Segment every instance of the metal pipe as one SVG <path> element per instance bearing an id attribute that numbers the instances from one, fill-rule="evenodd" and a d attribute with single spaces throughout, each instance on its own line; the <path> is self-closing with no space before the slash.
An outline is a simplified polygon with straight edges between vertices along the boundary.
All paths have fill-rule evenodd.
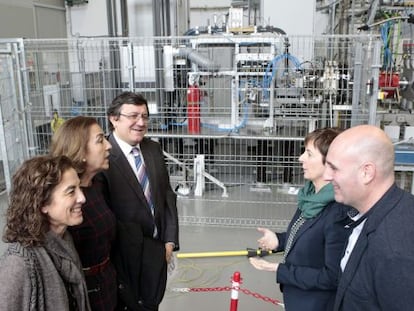
<path id="1" fill-rule="evenodd" d="M 220 67 L 220 66 L 213 61 L 207 58 L 200 54 L 196 51 L 190 48 L 179 48 L 178 51 L 178 55 L 186 57 L 188 59 L 199 66 L 200 68 L 211 72 L 215 72 L 219 71 Z"/>
<path id="2" fill-rule="evenodd" d="M 379 74 L 381 66 L 381 52 L 382 46 L 381 41 L 377 40 L 374 42 L 372 61 L 372 84 L 373 82 L 372 90 L 372 94 L 370 98 L 369 105 L 369 109 L 368 124 L 375 125 L 376 123 L 377 106 L 377 102 L 379 86 L 378 79 L 379 81 Z"/>
<path id="3" fill-rule="evenodd" d="M 121 23 L 121 32 L 123 37 L 128 37 L 129 35 L 129 20 L 128 13 L 127 0 L 120 0 L 120 5 Z"/>
<path id="4" fill-rule="evenodd" d="M 358 125 L 358 115 L 360 100 L 360 92 L 361 86 L 360 88 L 362 77 L 362 43 L 357 41 L 355 49 L 354 73 L 354 81 L 356 82 L 354 85 L 352 96 L 352 106 L 351 123 L 351 127 L 357 125 Z"/>
<path id="5" fill-rule="evenodd" d="M 28 80 L 27 72 L 26 67 L 25 52 L 23 39 L 19 39 L 17 43 L 12 44 L 13 49 L 16 56 L 15 60 L 16 64 L 16 67 L 21 69 L 16 71 L 18 85 L 17 85 L 19 97 L 20 110 L 22 113 L 22 121 L 23 130 L 26 134 L 22 136 L 23 140 L 23 146 L 29 146 L 29 149 L 34 146 L 34 140 L 32 135 L 28 136 L 28 128 L 33 129 L 32 120 L 27 117 L 26 111 L 31 105 L 29 101 Z M 29 156 L 34 156 L 31 154 L 31 150 L 27 150 L 23 149 L 25 159 Z"/>

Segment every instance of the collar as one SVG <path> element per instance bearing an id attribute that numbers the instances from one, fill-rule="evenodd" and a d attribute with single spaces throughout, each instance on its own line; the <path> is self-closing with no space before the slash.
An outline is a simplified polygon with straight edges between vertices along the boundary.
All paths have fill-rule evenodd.
<path id="1" fill-rule="evenodd" d="M 389 213 L 395 208 L 406 192 L 400 188 L 394 183 L 384 194 L 372 207 L 367 213 L 370 213 L 370 220 L 366 223 L 367 229 L 366 228 L 367 233 L 375 230 L 379 223 L 383 221 L 387 214 Z"/>
<path id="2" fill-rule="evenodd" d="M 128 158 L 128 157 L 131 153 L 131 149 L 134 147 L 140 149 L 140 144 L 138 144 L 134 146 L 132 146 L 121 139 L 117 136 L 115 132 L 113 132 L 113 136 L 115 140 L 119 146 L 123 154 Z"/>
<path id="3" fill-rule="evenodd" d="M 361 223 L 365 221 L 369 215 L 372 209 L 367 212 L 368 213 L 362 214 L 358 213 L 358 214 L 352 217 L 350 215 L 349 217 L 352 221 L 345 225 L 345 228 L 354 228 L 358 227 Z"/>
<path id="4" fill-rule="evenodd" d="M 400 199 L 404 192 L 404 191 L 397 187 L 395 182 L 384 194 L 366 213 L 362 214 L 358 214 L 350 218 L 354 221 L 345 226 L 351 228 L 358 226 L 362 222 L 369 217 L 371 219 L 367 224 L 367 232 L 373 231 L 377 227 L 378 223 L 382 221 L 387 214 L 394 208 L 396 204 Z"/>

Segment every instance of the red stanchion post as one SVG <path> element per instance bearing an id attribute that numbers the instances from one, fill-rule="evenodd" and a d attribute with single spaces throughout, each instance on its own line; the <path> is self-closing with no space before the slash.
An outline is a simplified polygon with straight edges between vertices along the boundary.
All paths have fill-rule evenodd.
<path id="1" fill-rule="evenodd" d="M 231 296 L 230 311 L 237 311 L 238 303 L 238 294 L 240 287 L 240 273 L 236 271 L 233 275 L 232 284 Z"/>

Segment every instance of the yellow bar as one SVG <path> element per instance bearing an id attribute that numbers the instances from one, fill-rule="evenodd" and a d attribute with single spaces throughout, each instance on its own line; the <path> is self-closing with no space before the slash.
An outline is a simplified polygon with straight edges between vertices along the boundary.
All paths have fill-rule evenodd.
<path id="1" fill-rule="evenodd" d="M 249 255 L 247 250 L 243 250 L 241 251 L 225 251 L 217 252 L 219 251 L 214 252 L 210 252 L 186 253 L 177 253 L 177 258 L 195 258 L 212 257 L 216 257 L 235 256 L 245 256 Z"/>
<path id="2" fill-rule="evenodd" d="M 252 249 L 248 248 L 247 250 L 235 251 L 220 251 L 208 252 L 186 253 L 179 253 L 177 254 L 177 258 L 192 258 L 213 257 L 238 256 L 249 256 L 247 257 L 256 256 L 260 256 L 260 257 L 272 254 L 272 251 L 265 251 L 261 249 Z"/>

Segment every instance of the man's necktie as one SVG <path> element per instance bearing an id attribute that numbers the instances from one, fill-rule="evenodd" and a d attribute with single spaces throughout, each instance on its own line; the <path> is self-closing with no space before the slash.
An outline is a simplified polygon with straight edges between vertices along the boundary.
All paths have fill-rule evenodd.
<path id="1" fill-rule="evenodd" d="M 145 165 L 142 159 L 141 152 L 137 149 L 139 148 L 134 147 L 131 152 L 134 155 L 137 172 L 138 180 L 140 183 L 147 201 L 150 207 L 151 212 L 154 217 L 154 209 L 151 197 L 151 193 L 150 188 L 148 176 L 146 172 Z"/>
<path id="2" fill-rule="evenodd" d="M 352 229 L 360 225 L 369 215 L 372 211 L 372 208 L 367 212 L 362 215 L 356 220 L 355 221 L 351 218 L 353 218 L 359 214 L 359 213 L 356 209 L 352 208 L 347 212 L 349 219 L 350 217 L 350 222 L 344 226 L 348 229 L 350 228 Z"/>

